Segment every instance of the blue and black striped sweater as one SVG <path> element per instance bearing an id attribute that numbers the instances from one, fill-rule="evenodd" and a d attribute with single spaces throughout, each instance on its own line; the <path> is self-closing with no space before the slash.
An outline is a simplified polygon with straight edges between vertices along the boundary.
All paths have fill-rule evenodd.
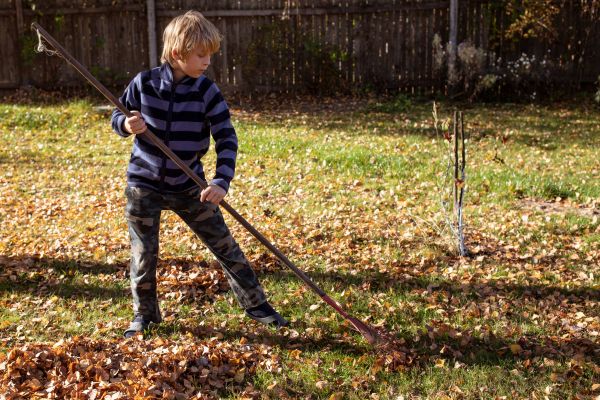
<path id="1" fill-rule="evenodd" d="M 172 68 L 166 63 L 161 66 L 138 74 L 131 82 L 120 99 L 127 109 L 140 111 L 148 128 L 194 171 L 203 179 L 205 179 L 201 158 L 207 153 L 210 143 L 210 134 L 214 137 L 217 156 L 216 173 L 211 182 L 228 191 L 230 183 L 234 175 L 238 144 L 236 134 L 231 122 L 228 107 L 217 85 L 205 76 L 197 78 L 186 77 L 177 83 L 173 82 Z M 127 182 L 129 186 L 149 188 L 161 192 L 182 192 L 194 187 L 195 183 L 156 147 L 142 136 L 136 135 L 127 172 Z M 124 137 L 131 136 L 124 129 L 125 115 L 116 108 L 112 115 L 112 126 L 116 133 Z"/>

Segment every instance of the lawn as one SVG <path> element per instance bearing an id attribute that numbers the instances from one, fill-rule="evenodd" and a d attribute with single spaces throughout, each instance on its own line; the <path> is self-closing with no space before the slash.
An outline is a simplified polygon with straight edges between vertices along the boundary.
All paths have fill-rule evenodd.
<path id="1" fill-rule="evenodd" d="M 231 107 L 240 143 L 237 174 L 226 200 L 352 315 L 388 333 L 395 341 L 384 349 L 374 349 L 233 219 L 226 217 L 232 232 L 253 264 L 275 307 L 292 322 L 291 328 L 276 332 L 244 317 L 211 254 L 171 212 L 162 214 L 159 287 L 164 322 L 143 338 L 120 339 L 131 317 L 128 275 L 129 246 L 124 211 L 124 183 L 131 142 L 110 132 L 110 112 L 97 108 L 98 100 L 0 103 L 0 380 L 0 398 L 72 397 L 105 399 L 150 398 L 475 399 L 596 399 L 600 394 L 600 112 L 591 103 L 577 102 L 549 105 L 440 103 L 438 114 L 448 117 L 456 106 L 465 111 L 467 146 L 466 244 L 472 255 L 461 259 L 443 229 L 445 216 L 440 207 L 440 176 L 446 165 L 445 143 L 433 130 L 432 103 L 401 97 L 384 102 L 373 99 L 269 101 Z M 214 171 L 214 153 L 205 158 L 206 171 Z"/>

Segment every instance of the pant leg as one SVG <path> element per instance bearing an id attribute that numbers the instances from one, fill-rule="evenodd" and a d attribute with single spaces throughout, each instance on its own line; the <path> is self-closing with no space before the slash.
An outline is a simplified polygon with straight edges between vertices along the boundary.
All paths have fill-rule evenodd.
<path id="1" fill-rule="evenodd" d="M 239 246 L 232 236 L 226 225 L 219 207 L 211 203 L 199 202 L 199 191 L 192 191 L 178 198 L 173 205 L 173 209 L 205 244 L 213 253 L 223 268 L 226 277 L 240 305 L 245 309 L 257 306 L 263 303 L 267 300 L 263 289 L 260 285 L 254 272 Z"/>
<path id="2" fill-rule="evenodd" d="M 133 300 L 134 316 L 141 315 L 146 319 L 157 323 L 162 320 L 158 304 L 156 270 L 159 246 L 159 230 L 162 198 L 159 194 L 153 191 L 141 188 L 128 188 L 126 190 L 127 201 L 126 214 L 129 228 L 131 247 L 130 281 Z"/>

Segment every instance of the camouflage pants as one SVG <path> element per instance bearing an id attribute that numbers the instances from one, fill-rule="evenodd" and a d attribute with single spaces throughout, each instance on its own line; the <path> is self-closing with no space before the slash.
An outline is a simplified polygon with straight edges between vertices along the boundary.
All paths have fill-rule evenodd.
<path id="1" fill-rule="evenodd" d="M 226 277 L 238 301 L 243 308 L 250 308 L 264 303 L 266 298 L 255 274 L 240 248 L 231 235 L 225 223 L 219 207 L 211 203 L 199 201 L 199 188 L 182 193 L 163 194 L 139 187 L 128 187 L 125 192 L 127 197 L 126 215 L 128 222 L 131 245 L 131 255 L 130 274 L 135 316 L 140 315 L 151 321 L 158 322 L 162 320 L 158 304 L 156 270 L 158 256 L 160 215 L 162 210 L 171 210 L 180 216 L 183 220 L 213 253 L 223 268 Z"/>

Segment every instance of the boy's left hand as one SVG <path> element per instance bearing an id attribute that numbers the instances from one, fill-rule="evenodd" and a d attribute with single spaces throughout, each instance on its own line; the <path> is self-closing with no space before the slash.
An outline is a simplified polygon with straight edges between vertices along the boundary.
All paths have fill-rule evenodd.
<path id="1" fill-rule="evenodd" d="M 221 201 L 225 197 L 226 193 L 224 189 L 217 185 L 210 185 L 202 191 L 200 197 L 201 203 L 206 201 L 218 205 Z"/>

